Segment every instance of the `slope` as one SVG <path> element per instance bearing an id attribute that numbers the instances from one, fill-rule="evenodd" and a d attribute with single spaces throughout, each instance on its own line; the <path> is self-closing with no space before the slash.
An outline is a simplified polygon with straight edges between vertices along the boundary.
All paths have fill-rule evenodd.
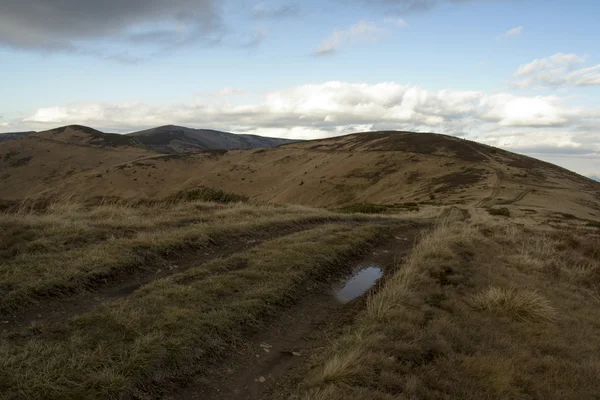
<path id="1" fill-rule="evenodd" d="M 161 153 L 178 153 L 202 150 L 229 149 L 245 149 L 274 147 L 286 143 L 294 142 L 292 140 L 264 137 L 253 135 L 239 135 L 231 133 L 204 129 L 195 129 L 178 126 L 168 125 L 147 130 L 131 133 L 126 136 L 133 137 L 148 148 Z"/>
<path id="2" fill-rule="evenodd" d="M 8 141 L 0 143 L 0 186 L 2 190 L 2 199 L 20 199 L 32 196 L 37 196 L 64 181 L 72 182 L 90 175 L 97 176 L 110 167 L 156 154 L 139 147 L 141 145 L 130 138 L 124 138 L 115 134 L 104 134 L 86 127 L 71 126 L 38 133 L 31 134 L 19 140 Z"/>
<path id="3" fill-rule="evenodd" d="M 164 198 L 186 189 L 205 186 L 245 195 L 262 202 L 333 206 L 366 203 L 390 205 L 416 202 L 443 205 L 464 204 L 484 207 L 514 205 L 526 209 L 568 213 L 583 219 L 600 216 L 600 186 L 596 182 L 554 165 L 480 144 L 445 135 L 403 132 L 371 132 L 320 140 L 288 144 L 274 148 L 254 150 L 238 150 L 162 155 L 128 147 L 118 150 L 120 163 L 97 165 L 87 162 L 81 172 L 67 159 L 61 166 L 72 170 L 70 178 L 62 172 L 62 179 L 47 182 L 45 187 L 58 193 L 71 192 L 84 193 L 88 196 L 112 196 L 130 198 Z M 47 170 L 33 164 L 18 167 L 37 183 L 47 179 Z M 18 199 L 28 194 L 23 189 L 3 193 L 3 198 Z M 0 178 L 0 187 L 5 188 L 8 180 L 13 183 L 15 178 L 10 170 Z M 57 154 L 47 153 L 47 158 L 54 159 Z M 0 154 L 7 152 L 5 146 L 0 146 Z"/>

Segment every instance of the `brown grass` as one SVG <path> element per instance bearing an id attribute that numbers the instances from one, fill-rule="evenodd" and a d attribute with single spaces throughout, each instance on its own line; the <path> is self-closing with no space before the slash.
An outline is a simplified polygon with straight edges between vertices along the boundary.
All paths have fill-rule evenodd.
<path id="1" fill-rule="evenodd" d="M 245 204 L 224 205 L 204 202 L 160 203 L 149 205 L 106 204 L 95 207 L 87 207 L 77 202 L 64 201 L 51 204 L 41 212 L 23 207 L 16 212 L 0 213 L 0 295 L 0 311 L 21 308 L 39 299 L 67 295 L 94 287 L 108 279 L 115 279 L 136 270 L 150 269 L 163 263 L 176 252 L 204 249 L 254 235 L 265 230 L 273 231 L 295 225 L 329 221 L 342 218 L 326 211 L 307 208 L 262 206 Z"/>
<path id="2" fill-rule="evenodd" d="M 306 400 L 401 399 L 476 399 L 535 398 L 556 399 L 595 398 L 597 391 L 596 381 L 600 368 L 600 355 L 592 349 L 600 347 L 600 310 L 590 304 L 598 304 L 598 293 L 591 288 L 598 278 L 592 278 L 589 268 L 584 268 L 588 281 L 581 281 L 579 264 L 590 262 L 597 266 L 597 252 L 590 245 L 596 239 L 578 231 L 570 233 L 524 229 L 505 221 L 496 220 L 478 226 L 471 223 L 443 223 L 421 239 L 409 258 L 402 263 L 394 276 L 386 280 L 382 288 L 368 300 L 367 307 L 341 337 L 313 361 L 313 367 L 294 397 Z M 527 256 L 536 263 L 515 263 L 514 249 L 522 256 Z M 558 259 L 564 271 L 551 265 Z"/>
<path id="3" fill-rule="evenodd" d="M 533 291 L 518 291 L 514 289 L 510 289 L 495 287 L 491 287 L 475 295 L 472 300 L 473 305 L 476 309 L 507 314 L 513 318 L 526 321 L 541 321 L 554 322 L 557 318 L 555 309 L 546 298 Z"/>
<path id="4" fill-rule="evenodd" d="M 344 261 L 363 249 L 380 233 L 382 227 L 351 224 L 331 224 L 268 241 L 248 251 L 203 265 L 147 285 L 128 298 L 105 306 L 98 310 L 55 324 L 39 324 L 21 332 L 2 336 L 0 343 L 0 395 L 6 399 L 64 399 L 153 398 L 168 389 L 173 382 L 183 380 L 191 375 L 205 373 L 226 354 L 230 353 L 250 334 L 265 326 L 268 321 L 286 309 L 312 282 L 322 279 Z"/>

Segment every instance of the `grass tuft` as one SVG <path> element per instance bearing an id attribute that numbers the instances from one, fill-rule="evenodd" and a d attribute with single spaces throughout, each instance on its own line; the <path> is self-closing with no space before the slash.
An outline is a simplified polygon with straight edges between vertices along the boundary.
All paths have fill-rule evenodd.
<path id="1" fill-rule="evenodd" d="M 510 289 L 495 287 L 491 287 L 472 297 L 472 303 L 475 308 L 479 310 L 484 310 L 493 312 L 504 313 L 517 320 L 537 322 L 555 322 L 557 318 L 557 313 L 555 309 L 546 298 L 533 291 L 519 291 L 515 289 Z"/>

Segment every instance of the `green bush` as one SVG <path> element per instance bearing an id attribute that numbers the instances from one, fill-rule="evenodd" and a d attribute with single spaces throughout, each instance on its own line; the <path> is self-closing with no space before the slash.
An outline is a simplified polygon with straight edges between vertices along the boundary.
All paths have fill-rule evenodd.
<path id="1" fill-rule="evenodd" d="M 490 215 L 507 217 L 511 217 L 509 216 L 511 215 L 509 209 L 505 207 L 501 208 L 488 208 L 487 210 Z"/>

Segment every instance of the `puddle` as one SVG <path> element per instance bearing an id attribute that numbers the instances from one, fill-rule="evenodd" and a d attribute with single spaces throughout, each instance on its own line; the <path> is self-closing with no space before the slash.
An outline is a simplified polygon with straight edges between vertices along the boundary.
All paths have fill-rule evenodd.
<path id="1" fill-rule="evenodd" d="M 380 267 L 373 265 L 361 266 L 355 268 L 354 273 L 343 283 L 334 286 L 335 298 L 343 304 L 363 295 L 365 293 L 382 277 L 383 273 L 382 269 Z"/>

